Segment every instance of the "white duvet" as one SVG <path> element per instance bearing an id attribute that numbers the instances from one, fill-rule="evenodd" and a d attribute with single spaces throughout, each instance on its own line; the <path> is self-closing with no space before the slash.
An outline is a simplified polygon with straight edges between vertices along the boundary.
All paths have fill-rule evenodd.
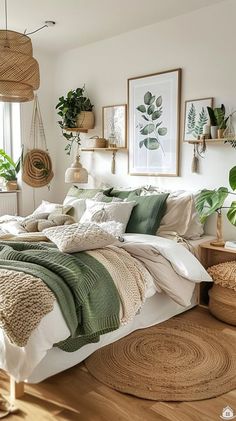
<path id="1" fill-rule="evenodd" d="M 180 244 L 175 243 L 174 241 L 155 236 L 134 234 L 129 234 L 124 237 L 125 241 L 120 246 L 127 250 L 131 255 L 142 262 L 152 275 L 153 282 L 147 285 L 146 298 L 150 297 L 157 292 L 163 291 L 175 301 L 183 306 L 187 307 L 190 303 L 191 299 L 196 283 L 203 281 L 211 281 L 210 277 L 198 260 L 186 249 Z M 35 368 L 53 346 L 53 344 L 61 341 L 67 338 L 70 334 L 61 312 L 59 306 L 56 302 L 52 311 L 45 316 L 32 334 L 26 346 L 21 348 L 11 343 L 0 328 L 0 368 L 6 371 L 19 381 L 28 378 Z"/>

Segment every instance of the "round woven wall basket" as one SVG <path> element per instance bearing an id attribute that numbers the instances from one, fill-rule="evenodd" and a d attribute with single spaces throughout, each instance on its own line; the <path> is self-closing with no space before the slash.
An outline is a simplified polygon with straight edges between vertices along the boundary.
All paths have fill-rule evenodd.
<path id="1" fill-rule="evenodd" d="M 27 153 L 24 158 L 23 169 L 23 173 L 22 178 L 24 182 L 32 187 L 37 188 L 43 187 L 49 184 L 52 179 L 54 175 L 52 169 L 52 163 L 49 154 L 45 151 L 38 149 L 33 149 Z"/>

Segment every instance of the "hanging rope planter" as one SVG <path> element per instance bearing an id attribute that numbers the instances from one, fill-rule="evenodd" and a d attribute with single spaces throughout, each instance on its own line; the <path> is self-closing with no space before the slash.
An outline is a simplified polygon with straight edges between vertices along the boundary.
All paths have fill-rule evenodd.
<path id="1" fill-rule="evenodd" d="M 26 153 L 23 164 L 23 171 L 22 178 L 24 182 L 32 187 L 37 188 L 43 187 L 49 184 L 52 179 L 54 175 L 52 169 L 52 164 L 51 159 L 49 155 L 47 147 L 45 134 L 37 96 L 35 98 L 32 119 L 30 135 L 30 143 L 34 147 Z M 46 149 L 44 151 L 41 147 L 40 149 L 40 145 Z"/>

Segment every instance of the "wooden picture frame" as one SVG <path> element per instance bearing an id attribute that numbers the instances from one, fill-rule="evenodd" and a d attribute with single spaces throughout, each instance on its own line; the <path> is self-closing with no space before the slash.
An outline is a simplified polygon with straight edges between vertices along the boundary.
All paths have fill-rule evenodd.
<path id="1" fill-rule="evenodd" d="M 129 78 L 127 84 L 128 96 L 128 136 L 129 158 L 129 175 L 152 176 L 167 176 L 174 177 L 179 175 L 179 161 L 180 127 L 181 83 L 181 68 L 131 78 Z"/>
<path id="2" fill-rule="evenodd" d="M 117 148 L 122 149 L 127 149 L 127 104 L 115 104 L 117 105 L 102 106 L 102 136 L 109 141 L 110 144 L 114 144 Z"/>
<path id="3" fill-rule="evenodd" d="M 207 110 L 207 106 L 213 107 L 213 97 L 208 97 L 204 98 L 199 98 L 185 101 L 184 123 L 183 132 L 183 141 L 186 142 L 196 140 L 197 142 L 198 136 L 202 136 L 204 123 L 210 125 L 210 119 Z"/>

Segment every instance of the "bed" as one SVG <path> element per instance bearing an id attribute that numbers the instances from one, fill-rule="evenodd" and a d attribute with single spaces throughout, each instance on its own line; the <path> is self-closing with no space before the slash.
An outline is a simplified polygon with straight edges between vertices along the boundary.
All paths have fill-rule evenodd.
<path id="1" fill-rule="evenodd" d="M 66 352 L 52 345 L 68 337 L 70 333 L 60 310 L 58 303 L 56 302 L 52 311 L 43 317 L 39 325 L 34 331 L 25 347 L 19 347 L 11 343 L 3 329 L 0 330 L 0 367 L 8 373 L 18 382 L 38 383 L 47 378 L 71 367 L 81 362 L 99 348 L 115 341 L 138 329 L 142 329 L 164 321 L 193 307 L 197 304 L 197 296 L 198 282 L 211 280 L 203 268 L 197 260 L 186 248 L 186 244 L 178 244 L 170 240 L 163 239 L 155 236 L 134 234 L 136 235 L 125 235 L 123 247 L 130 251 L 131 246 L 136 259 L 144 257 L 144 262 L 151 272 L 153 268 L 148 266 L 142 247 L 145 247 L 148 252 L 150 247 L 158 247 L 161 252 L 158 258 L 172 260 L 168 264 L 172 271 L 174 277 L 174 270 L 170 267 L 175 265 L 175 259 L 179 260 L 179 268 L 187 260 L 184 265 L 186 279 L 189 276 L 188 272 L 193 271 L 193 277 L 197 282 L 186 281 L 190 284 L 185 298 L 187 305 L 179 304 L 153 282 L 149 282 L 145 292 L 145 299 L 142 307 L 130 322 L 111 332 L 101 335 L 99 342 L 87 344 L 75 352 Z M 180 252 L 183 262 L 179 257 L 171 258 L 172 251 L 169 250 L 174 247 L 174 255 Z M 188 243 L 196 250 L 199 244 L 199 242 Z M 182 282 L 186 282 L 181 276 L 177 275 Z M 201 241 L 206 241 L 206 238 L 202 237 Z M 156 267 L 155 261 L 151 263 Z"/>

